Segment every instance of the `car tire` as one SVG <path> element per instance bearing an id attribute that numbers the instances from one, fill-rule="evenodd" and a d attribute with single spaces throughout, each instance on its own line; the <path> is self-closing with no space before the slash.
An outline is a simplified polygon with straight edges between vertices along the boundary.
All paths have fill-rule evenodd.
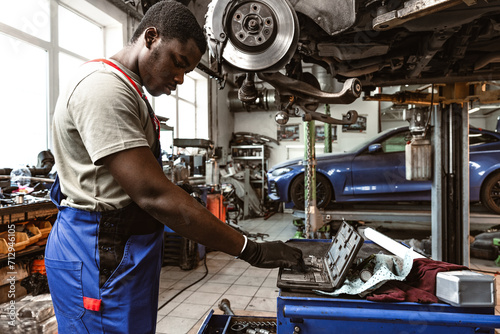
<path id="1" fill-rule="evenodd" d="M 482 205 L 484 206 L 489 210 L 497 214 L 500 214 L 500 172 L 496 172 L 487 179 L 484 183 L 482 187 L 480 196 Z"/>
<path id="2" fill-rule="evenodd" d="M 317 173 L 316 176 L 316 206 L 319 208 L 323 208 L 327 206 L 331 201 L 333 192 L 329 181 L 326 177 L 321 174 Z M 290 196 L 292 201 L 294 205 L 297 210 L 305 210 L 305 193 L 304 178 L 304 174 L 299 174 L 292 182 L 290 188 Z"/>

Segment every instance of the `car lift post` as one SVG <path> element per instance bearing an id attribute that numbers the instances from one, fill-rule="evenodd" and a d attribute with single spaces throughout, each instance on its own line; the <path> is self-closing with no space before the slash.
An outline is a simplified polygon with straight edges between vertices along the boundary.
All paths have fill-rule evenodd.
<path id="1" fill-rule="evenodd" d="M 308 240 L 311 236 L 310 230 L 313 223 L 311 220 L 316 219 L 315 215 L 319 212 L 316 206 L 316 168 L 315 145 L 315 120 L 304 122 L 305 144 L 304 160 L 306 165 L 305 168 L 306 171 L 304 175 L 305 179 L 304 181 L 305 187 L 305 215 L 306 219 L 305 224 L 305 236 Z M 315 232 L 313 227 L 313 233 Z"/>
<path id="2" fill-rule="evenodd" d="M 316 166 L 315 143 L 316 142 L 315 121 L 314 120 L 304 122 L 305 130 L 304 130 L 306 141 L 304 161 L 306 162 L 306 173 L 304 174 L 305 194 L 305 215 L 306 219 L 305 224 L 305 237 L 308 239 L 313 237 L 316 232 L 315 230 L 320 228 L 324 223 L 323 216 L 320 214 L 316 204 Z M 324 124 L 324 153 L 332 153 L 331 136 L 331 124 L 326 122 Z M 331 116 L 329 104 L 325 104 L 325 115 Z M 313 231 L 313 235 L 311 235 L 311 226 L 314 226 Z"/>
<path id="3" fill-rule="evenodd" d="M 470 261 L 469 238 L 470 231 L 469 182 L 469 141 L 468 136 L 469 120 L 467 96 L 470 94 L 466 84 L 454 84 L 440 87 L 439 96 L 445 96 L 448 103 L 440 104 L 440 110 L 434 114 L 434 173 L 431 193 L 432 201 L 431 219 L 432 223 L 432 259 L 468 266 Z"/>
<path id="4" fill-rule="evenodd" d="M 469 103 L 476 100 L 482 103 L 493 103 L 494 98 L 488 92 L 478 89 L 482 83 L 453 83 L 439 86 L 439 90 L 437 98 L 433 100 L 431 93 L 405 91 L 397 94 L 390 95 L 378 94 L 372 97 L 365 97 L 364 100 L 390 101 L 401 104 L 439 105 L 438 111 L 434 113 L 433 174 L 431 197 L 432 202 L 431 219 L 432 259 L 468 266 L 470 261 L 469 235 L 470 231 L 469 172 L 469 141 L 468 137 L 469 127 Z"/>
<path id="5" fill-rule="evenodd" d="M 332 125 L 328 123 L 324 123 L 324 153 L 332 153 L 332 132 L 331 134 Z M 330 108 L 330 104 L 325 104 L 325 115 L 330 116 L 331 116 Z"/>

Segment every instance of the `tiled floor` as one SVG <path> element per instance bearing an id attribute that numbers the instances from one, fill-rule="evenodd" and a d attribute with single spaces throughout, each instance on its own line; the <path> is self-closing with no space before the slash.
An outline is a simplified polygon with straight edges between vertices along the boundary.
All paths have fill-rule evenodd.
<path id="1" fill-rule="evenodd" d="M 202 260 L 198 267 L 190 271 L 184 271 L 176 266 L 163 266 L 161 275 L 159 306 L 164 305 L 158 312 L 157 334 L 196 334 L 206 316 L 212 309 L 221 314 L 218 304 L 221 299 L 228 299 L 234 312 L 239 315 L 276 316 L 276 299 L 278 295 L 278 289 L 276 283 L 278 269 L 262 269 L 251 267 L 245 262 L 220 252 L 208 252 L 206 259 L 208 274 L 203 280 L 186 289 L 173 299 L 176 294 L 205 275 L 205 268 Z M 296 229 L 292 224 L 293 216 L 285 213 L 272 215 L 267 221 L 261 218 L 239 221 L 239 227 L 248 232 L 269 234 L 265 241 L 280 240 L 286 241 L 294 236 Z M 470 269 L 477 269 L 495 273 L 500 269 L 491 261 L 472 259 Z M 500 307 L 497 306 L 497 314 L 500 314 Z M 500 295 L 500 287 L 496 292 Z"/>

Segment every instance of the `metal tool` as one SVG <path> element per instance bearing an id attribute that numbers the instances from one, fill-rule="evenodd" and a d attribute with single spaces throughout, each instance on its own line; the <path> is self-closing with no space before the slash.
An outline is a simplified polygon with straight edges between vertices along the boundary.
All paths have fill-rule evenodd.
<path id="1" fill-rule="evenodd" d="M 229 300 L 224 298 L 224 299 L 221 300 L 218 305 L 219 309 L 224 312 L 225 315 L 234 315 L 234 313 L 231 308 L 230 302 Z"/>

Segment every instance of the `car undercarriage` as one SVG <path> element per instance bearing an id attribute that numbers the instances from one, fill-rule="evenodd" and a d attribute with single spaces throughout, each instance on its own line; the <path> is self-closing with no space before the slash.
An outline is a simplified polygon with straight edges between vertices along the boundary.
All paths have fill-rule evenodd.
<path id="1" fill-rule="evenodd" d="M 255 74 L 262 80 L 271 84 L 280 96 L 282 110 L 290 106 L 290 96 L 297 97 L 303 110 L 312 110 L 315 103 L 349 103 L 359 96 L 356 89 L 337 94 L 321 91 L 316 78 L 303 70 L 303 64 L 316 64 L 325 69 L 331 77 L 345 84 L 343 90 L 348 90 L 345 83 L 349 80 L 356 80 L 365 92 L 373 91 L 377 87 L 414 84 L 446 84 L 460 82 L 489 82 L 500 79 L 500 1 L 446 0 L 355 0 L 345 1 L 323 0 L 267 0 L 247 1 L 213 0 L 209 5 L 205 20 L 205 28 L 212 57 L 211 69 L 221 77 L 231 73 L 247 75 L 240 85 L 239 99 L 246 104 L 254 103 L 258 95 L 253 85 Z M 304 87 L 301 92 L 291 89 L 294 85 Z"/>

